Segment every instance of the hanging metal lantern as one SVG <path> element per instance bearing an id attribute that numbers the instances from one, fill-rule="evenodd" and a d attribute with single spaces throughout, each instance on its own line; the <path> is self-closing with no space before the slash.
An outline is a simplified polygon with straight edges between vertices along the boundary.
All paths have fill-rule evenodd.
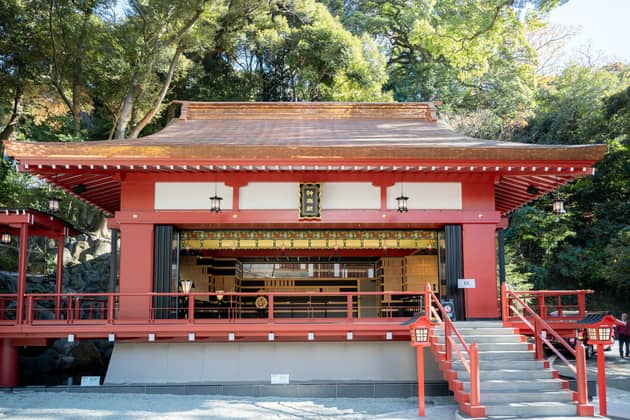
<path id="1" fill-rule="evenodd" d="M 401 191 L 400 196 L 396 197 L 397 205 L 397 211 L 400 213 L 404 213 L 408 212 L 408 201 L 409 197 L 405 196 L 403 192 L 403 186 L 401 182 Z"/>
<path id="2" fill-rule="evenodd" d="M 57 213 L 59 210 L 60 206 L 60 202 L 59 198 L 55 197 L 51 197 L 48 202 L 48 208 L 51 213 Z"/>
<path id="3" fill-rule="evenodd" d="M 553 212 L 556 214 L 564 214 L 567 212 L 564 208 L 564 200 L 558 197 L 555 198 L 553 202 L 552 207 Z"/>
<path id="4" fill-rule="evenodd" d="M 221 205 L 222 197 L 219 196 L 215 193 L 216 194 L 211 197 L 209 198 L 210 202 L 210 211 L 213 212 L 217 213 L 221 212 Z"/>
<path id="5" fill-rule="evenodd" d="M 214 188 L 214 195 L 210 197 L 209 196 L 210 204 L 210 211 L 216 213 L 220 213 L 221 211 L 221 202 L 223 198 L 217 195 L 217 185 L 215 181 Z"/>

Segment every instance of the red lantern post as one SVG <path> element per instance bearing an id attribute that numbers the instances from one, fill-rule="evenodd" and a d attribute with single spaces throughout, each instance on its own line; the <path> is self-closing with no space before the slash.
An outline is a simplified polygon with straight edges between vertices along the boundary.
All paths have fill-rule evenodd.
<path id="1" fill-rule="evenodd" d="M 418 416 L 425 416 L 424 385 L 424 373 L 423 348 L 430 345 L 429 339 L 433 325 L 426 317 L 419 317 L 410 327 L 411 346 L 417 348 L 417 365 L 418 387 Z"/>
<path id="2" fill-rule="evenodd" d="M 600 316 L 598 320 L 587 326 L 588 343 L 596 345 L 597 357 L 597 363 L 598 379 L 597 377 L 599 400 L 599 409 L 600 415 L 607 416 L 606 385 L 605 363 L 604 346 L 613 344 L 613 326 L 621 323 L 608 313 L 607 315 Z"/>

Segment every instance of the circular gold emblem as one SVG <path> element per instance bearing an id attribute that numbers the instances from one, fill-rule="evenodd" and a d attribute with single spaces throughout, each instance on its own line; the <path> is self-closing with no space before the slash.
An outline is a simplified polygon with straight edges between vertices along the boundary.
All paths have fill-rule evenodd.
<path id="1" fill-rule="evenodd" d="M 264 296 L 258 296 L 255 301 L 255 305 L 257 309 L 263 309 L 267 308 L 268 304 L 268 301 L 266 297 Z"/>

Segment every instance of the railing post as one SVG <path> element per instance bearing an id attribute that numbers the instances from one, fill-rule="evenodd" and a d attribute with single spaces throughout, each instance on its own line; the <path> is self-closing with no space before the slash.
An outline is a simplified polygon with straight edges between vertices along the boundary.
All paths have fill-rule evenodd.
<path id="1" fill-rule="evenodd" d="M 594 407 L 588 403 L 587 375 L 586 366 L 586 360 L 584 347 L 582 343 L 578 341 L 576 345 L 576 379 L 578 399 L 577 404 L 577 416 L 594 416 Z"/>
<path id="2" fill-rule="evenodd" d="M 557 311 L 558 317 L 561 317 L 563 314 L 562 300 L 562 296 L 558 294 L 557 299 Z"/>
<path id="3" fill-rule="evenodd" d="M 546 295 L 543 294 L 536 296 L 536 298 L 538 305 L 538 315 L 542 318 L 546 317 L 545 316 L 545 296 Z"/>
<path id="4" fill-rule="evenodd" d="M 450 324 L 450 320 L 448 320 L 446 316 L 444 319 L 444 327 L 445 349 L 445 360 L 449 362 L 452 361 L 452 357 L 450 339 L 451 329 Z"/>
<path id="5" fill-rule="evenodd" d="M 73 315 L 73 306 L 72 304 L 73 300 L 72 296 L 68 296 L 66 297 L 67 303 L 67 313 L 66 318 L 68 323 L 72 323 Z"/>
<path id="6" fill-rule="evenodd" d="M 540 323 L 538 318 L 535 318 L 534 322 L 535 332 L 534 330 L 535 338 L 535 356 L 536 360 L 541 360 L 544 358 L 543 349 L 543 344 L 541 336 L 542 335 L 542 331 Z"/>
<path id="7" fill-rule="evenodd" d="M 273 320 L 274 318 L 274 295 L 270 294 L 269 296 L 268 294 L 268 318 L 269 320 Z"/>
<path id="8" fill-rule="evenodd" d="M 194 321 L 194 296 L 192 296 L 188 295 L 188 321 L 189 323 L 193 323 Z"/>
<path id="9" fill-rule="evenodd" d="M 26 300 L 26 324 L 29 325 L 32 323 L 33 317 L 33 309 L 34 311 L 33 304 L 33 296 L 31 295 L 27 295 Z"/>
<path id="10" fill-rule="evenodd" d="M 61 318 L 61 296 L 60 294 L 56 294 L 55 301 L 55 318 L 56 320 L 60 320 Z"/>
<path id="11" fill-rule="evenodd" d="M 480 406 L 480 391 L 479 387 L 480 383 L 479 372 L 479 356 L 477 343 L 473 342 L 470 346 L 470 401 L 472 406 Z"/>
<path id="12" fill-rule="evenodd" d="M 347 297 L 347 318 L 348 320 L 352 320 L 353 318 L 353 302 L 352 295 L 348 294 Z"/>
<path id="13" fill-rule="evenodd" d="M 508 293 L 508 288 L 507 283 L 502 283 L 501 286 L 501 310 L 502 320 L 505 324 L 509 319 L 509 309 L 507 291 Z"/>
<path id="14" fill-rule="evenodd" d="M 113 293 L 108 295 L 107 306 L 107 317 L 108 323 L 113 324 L 114 318 L 114 297 Z"/>
<path id="15" fill-rule="evenodd" d="M 431 318 L 431 314 L 430 310 L 431 306 L 431 293 L 432 293 L 430 284 L 428 282 L 425 286 L 424 301 L 424 308 L 425 316 L 429 321 Z M 446 314 L 442 314 L 442 316 L 447 316 Z"/>
<path id="16" fill-rule="evenodd" d="M 578 304 L 579 318 L 584 318 L 586 314 L 586 310 L 585 291 L 583 290 L 579 290 L 578 292 L 577 301 L 578 299 Z"/>

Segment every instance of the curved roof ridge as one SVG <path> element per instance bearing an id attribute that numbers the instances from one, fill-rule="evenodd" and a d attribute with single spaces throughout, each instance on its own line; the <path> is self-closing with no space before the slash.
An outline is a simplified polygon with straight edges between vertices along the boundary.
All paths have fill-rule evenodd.
<path id="1" fill-rule="evenodd" d="M 408 119 L 430 121 L 437 121 L 436 105 L 440 102 L 406 102 L 402 103 L 392 102 L 255 102 L 211 102 L 176 101 L 172 103 L 181 104 L 180 120 L 198 120 L 219 119 L 223 120 L 238 119 L 300 119 L 308 120 L 315 119 Z"/>

